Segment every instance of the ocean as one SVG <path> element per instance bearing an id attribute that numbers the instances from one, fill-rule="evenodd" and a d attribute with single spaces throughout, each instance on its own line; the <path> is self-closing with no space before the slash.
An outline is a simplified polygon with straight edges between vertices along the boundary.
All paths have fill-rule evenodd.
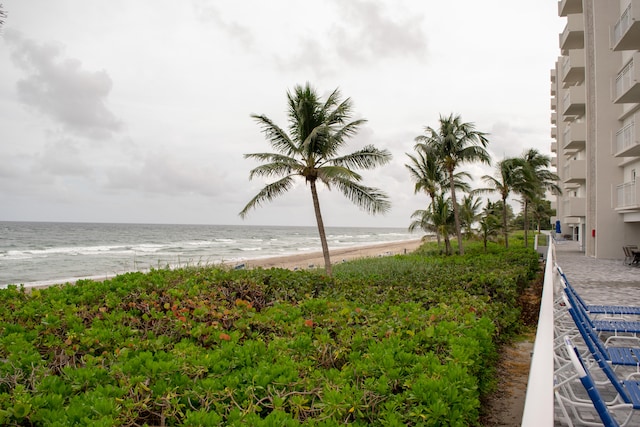
<path id="1" fill-rule="evenodd" d="M 152 268 L 158 268 L 216 264 L 223 263 L 241 263 L 246 260 L 321 251 L 317 227 L 255 226 L 129 224 L 19 222 L 0 222 L 0 289 L 10 284 L 22 284 L 29 286 L 63 283 L 84 278 L 99 279 L 133 271 L 147 271 Z M 417 235 L 400 228 L 370 228 L 326 227 L 329 249 L 336 249 L 418 239 Z"/>

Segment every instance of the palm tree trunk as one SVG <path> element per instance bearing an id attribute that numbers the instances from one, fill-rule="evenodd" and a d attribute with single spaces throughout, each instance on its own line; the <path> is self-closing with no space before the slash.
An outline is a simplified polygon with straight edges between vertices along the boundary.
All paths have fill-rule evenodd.
<path id="1" fill-rule="evenodd" d="M 528 248 L 528 230 L 529 226 L 528 217 L 528 201 L 526 197 L 524 199 L 523 211 L 524 217 L 523 216 L 524 224 L 524 246 Z"/>
<path id="2" fill-rule="evenodd" d="M 502 219 L 503 225 L 502 223 L 503 228 L 503 232 L 505 243 L 505 248 L 508 248 L 508 239 L 507 218 L 507 208 L 506 199 L 507 198 L 503 197 L 503 206 Z"/>
<path id="3" fill-rule="evenodd" d="M 457 201 L 455 193 L 455 184 L 453 175 L 453 171 L 451 168 L 449 171 L 451 197 L 453 206 L 455 225 L 458 243 L 459 254 L 462 255 L 464 254 L 464 249 L 462 243 L 462 237 L 461 233 L 460 224 Z"/>
<path id="4" fill-rule="evenodd" d="M 314 208 L 315 215 L 316 217 L 319 235 L 321 242 L 325 265 L 325 270 L 327 275 L 330 276 L 332 275 L 332 268 L 330 258 L 329 250 L 327 242 L 326 235 L 322 218 L 318 196 L 316 186 L 314 180 L 310 180 L 310 184 Z"/>

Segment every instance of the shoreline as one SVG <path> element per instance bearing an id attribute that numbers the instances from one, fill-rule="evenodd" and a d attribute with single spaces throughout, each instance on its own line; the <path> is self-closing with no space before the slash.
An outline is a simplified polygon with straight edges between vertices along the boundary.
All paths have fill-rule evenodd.
<path id="1" fill-rule="evenodd" d="M 387 256 L 410 253 L 422 245 L 423 239 L 416 239 L 414 240 L 400 241 L 358 246 L 329 250 L 332 264 L 334 265 L 344 261 L 381 256 Z M 232 266 L 244 265 L 246 269 L 257 268 L 280 268 L 291 269 L 324 268 L 324 260 L 322 251 L 312 252 L 254 259 L 231 263 L 225 263 L 225 265 Z"/>
<path id="2" fill-rule="evenodd" d="M 324 260 L 322 251 L 314 251 L 287 255 L 248 259 L 240 261 L 230 261 L 213 264 L 210 266 L 223 266 L 231 268 L 267 268 L 301 269 L 324 268 Z M 331 262 L 334 265 L 344 261 L 350 261 L 356 259 L 395 255 L 412 252 L 422 245 L 423 239 L 389 242 L 335 249 L 330 249 Z M 73 284 L 81 280 L 105 281 L 122 274 L 128 273 L 126 272 L 110 275 L 98 275 L 66 279 L 55 279 L 16 285 L 19 287 L 24 286 L 25 290 L 40 289 L 58 285 Z M 7 286 L 1 286 L 0 291 L 7 288 Z M 170 268 L 183 268 L 183 266 L 176 266 Z"/>

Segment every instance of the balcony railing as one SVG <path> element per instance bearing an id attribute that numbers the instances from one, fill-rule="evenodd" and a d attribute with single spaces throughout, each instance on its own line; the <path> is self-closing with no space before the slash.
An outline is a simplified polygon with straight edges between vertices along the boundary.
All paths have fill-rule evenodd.
<path id="1" fill-rule="evenodd" d="M 567 162 L 563 169 L 563 181 L 566 183 L 580 183 L 586 181 L 586 162 L 583 158 L 579 160 L 571 160 Z"/>
<path id="2" fill-rule="evenodd" d="M 614 98 L 614 103 L 636 103 L 640 102 L 640 82 L 637 74 L 638 70 L 634 63 L 640 60 L 640 55 L 636 52 L 631 59 L 618 74 L 615 79 Z"/>
<path id="3" fill-rule="evenodd" d="M 567 24 L 562 32 L 559 36 L 559 46 L 563 54 L 567 54 L 568 50 L 573 49 L 584 49 L 584 22 L 582 14 L 572 14 L 567 16 Z"/>
<path id="4" fill-rule="evenodd" d="M 615 209 L 623 209 L 638 208 L 638 203 L 637 186 L 635 181 L 631 181 L 618 185 L 616 188 L 616 193 L 617 197 Z"/>
<path id="5" fill-rule="evenodd" d="M 586 139 L 586 123 L 578 121 L 574 121 L 566 127 L 563 136 L 563 149 L 579 150 L 585 147 Z"/>
<path id="6" fill-rule="evenodd" d="M 562 107 L 562 114 L 565 116 L 581 116 L 585 114 L 586 99 L 585 88 L 582 84 L 577 86 L 571 86 L 566 92 L 563 98 Z"/>
<path id="7" fill-rule="evenodd" d="M 629 50 L 636 50 L 640 49 L 640 0 L 631 0 L 631 1 L 627 8 L 624 10 L 616 24 L 611 28 L 611 35 L 612 47 L 614 51 Z"/>
<path id="8" fill-rule="evenodd" d="M 579 217 L 585 217 L 586 213 L 586 199 L 583 197 L 568 197 L 563 200 L 562 205 L 562 216 Z"/>
<path id="9" fill-rule="evenodd" d="M 584 81 L 585 75 L 585 54 L 584 49 L 571 49 L 568 55 L 563 57 L 561 66 L 562 68 L 562 77 L 563 87 L 567 88 L 568 87 Z"/>
<path id="10" fill-rule="evenodd" d="M 640 156 L 640 143 L 637 139 L 636 122 L 636 115 L 634 115 L 632 121 L 617 131 L 615 137 L 615 157 L 631 157 Z"/>

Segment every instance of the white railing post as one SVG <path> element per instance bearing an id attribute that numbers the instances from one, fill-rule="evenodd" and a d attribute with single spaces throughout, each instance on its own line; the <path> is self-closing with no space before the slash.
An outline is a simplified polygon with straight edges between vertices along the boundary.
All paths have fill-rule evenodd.
<path id="1" fill-rule="evenodd" d="M 522 424 L 523 427 L 554 427 L 554 362 L 553 358 L 554 322 L 554 288 L 555 242 L 550 242 L 548 247 L 543 289 L 538 323 L 528 381 Z"/>

